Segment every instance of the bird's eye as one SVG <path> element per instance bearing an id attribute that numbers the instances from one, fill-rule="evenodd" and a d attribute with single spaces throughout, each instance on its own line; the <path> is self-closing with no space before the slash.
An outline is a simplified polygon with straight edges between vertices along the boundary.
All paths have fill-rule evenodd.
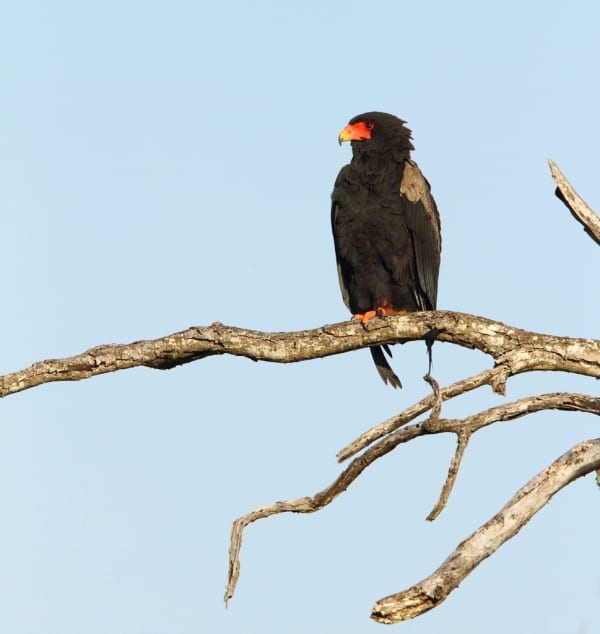
<path id="1" fill-rule="evenodd" d="M 370 122 L 365 123 L 366 130 L 372 130 L 374 128 L 374 124 Z"/>

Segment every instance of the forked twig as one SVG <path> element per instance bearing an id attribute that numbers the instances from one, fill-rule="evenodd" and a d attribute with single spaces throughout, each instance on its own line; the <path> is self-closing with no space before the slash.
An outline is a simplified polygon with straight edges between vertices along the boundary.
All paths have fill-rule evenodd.
<path id="1" fill-rule="evenodd" d="M 434 403 L 434 395 L 429 395 L 420 401 L 407 408 L 402 412 L 373 427 L 364 433 L 351 443 L 338 452 L 337 457 L 338 461 L 342 462 L 355 455 L 380 438 L 409 423 L 427 411 L 431 409 Z M 491 385 L 496 392 L 503 393 L 508 370 L 505 366 L 498 366 L 485 370 L 477 374 L 440 389 L 440 396 L 443 401 L 486 385 Z"/>

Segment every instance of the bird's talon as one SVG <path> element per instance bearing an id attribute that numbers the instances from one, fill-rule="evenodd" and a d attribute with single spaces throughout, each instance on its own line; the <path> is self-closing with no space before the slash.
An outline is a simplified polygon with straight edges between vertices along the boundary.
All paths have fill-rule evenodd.
<path id="1" fill-rule="evenodd" d="M 359 313 L 354 315 L 354 319 L 355 319 L 361 322 L 364 326 L 373 318 L 378 316 L 378 314 L 375 310 L 371 310 L 364 313 Z"/>

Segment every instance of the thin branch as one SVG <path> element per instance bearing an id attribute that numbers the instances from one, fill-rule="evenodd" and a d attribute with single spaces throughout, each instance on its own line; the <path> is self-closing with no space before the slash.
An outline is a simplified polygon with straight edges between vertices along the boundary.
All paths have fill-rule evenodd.
<path id="1" fill-rule="evenodd" d="M 518 533 L 523 526 L 562 488 L 576 479 L 600 468 L 600 439 L 581 442 L 537 475 L 518 491 L 502 510 L 459 545 L 443 564 L 431 575 L 416 585 L 400 593 L 389 596 L 376 602 L 371 617 L 381 623 L 391 623 L 411 619 L 437 606 L 485 559 L 491 555 L 504 543 Z"/>
<path id="2" fill-rule="evenodd" d="M 142 366 L 158 369 L 167 369 L 213 355 L 228 354 L 264 361 L 288 363 L 324 357 L 374 345 L 427 339 L 435 330 L 438 340 L 480 350 L 494 357 L 497 363 L 507 366 L 511 374 L 536 370 L 564 371 L 600 377 L 600 340 L 578 339 L 532 333 L 480 317 L 461 313 L 437 311 L 373 319 L 366 329 L 358 322 L 344 322 L 306 331 L 283 333 L 269 333 L 226 326 L 218 322 L 206 327 L 194 327 L 158 339 L 122 344 L 100 346 L 73 357 L 37 362 L 28 368 L 0 377 L 0 397 L 54 381 L 75 381 L 110 372 Z"/>
<path id="3" fill-rule="evenodd" d="M 342 462 L 358 453 L 375 441 L 384 436 L 407 424 L 422 414 L 431 409 L 435 402 L 435 397 L 430 395 L 409 407 L 399 414 L 392 417 L 368 430 L 351 443 L 338 452 L 337 457 L 338 462 Z M 440 390 L 439 395 L 443 402 L 454 397 L 485 385 L 496 385 L 500 378 L 502 383 L 502 392 L 503 394 L 507 371 L 502 365 L 494 368 L 485 370 L 477 374 L 457 382 Z"/>
<path id="4" fill-rule="evenodd" d="M 457 435 L 457 447 L 449 468 L 447 477 L 438 500 L 426 519 L 433 522 L 437 518 L 444 508 L 449 498 L 451 492 L 454 486 L 463 457 L 470 438 L 473 434 L 462 432 Z"/>
<path id="5" fill-rule="evenodd" d="M 239 557 L 244 529 L 256 520 L 287 512 L 302 513 L 313 513 L 328 505 L 351 485 L 369 465 L 394 449 L 398 445 L 427 434 L 450 432 L 457 434 L 465 433 L 472 434 L 480 428 L 501 420 L 512 420 L 520 416 L 545 409 L 558 409 L 570 411 L 583 411 L 600 414 L 600 399 L 578 394 L 556 394 L 552 393 L 528 398 L 487 410 L 464 419 L 440 419 L 418 423 L 399 429 L 387 435 L 351 461 L 333 483 L 314 495 L 287 501 L 282 501 L 259 508 L 235 520 L 232 526 L 229 554 L 229 566 L 228 581 L 225 596 L 226 602 L 233 597 L 240 573 L 240 561 Z"/>
<path id="6" fill-rule="evenodd" d="M 418 424 L 400 430 L 388 436 L 360 456 L 351 461 L 333 483 L 313 496 L 287 501 L 283 501 L 262 507 L 235 520 L 232 526 L 229 554 L 229 567 L 228 580 L 225 597 L 225 602 L 232 598 L 239 578 L 240 570 L 239 552 L 241 548 L 243 532 L 248 525 L 257 520 L 266 518 L 273 515 L 287 512 L 302 513 L 311 513 L 320 510 L 329 504 L 349 487 L 371 463 L 391 451 L 399 444 L 410 441 L 424 433 L 422 424 Z"/>
<path id="7" fill-rule="evenodd" d="M 458 433 L 465 432 L 472 433 L 496 422 L 507 422 L 534 413 L 553 409 L 563 411 L 578 411 L 600 415 L 600 398 L 582 394 L 572 393 L 547 393 L 541 395 L 526 397 L 513 402 L 493 407 L 461 419 L 449 420 L 440 420 L 428 428 L 429 433 L 436 433 L 440 431 Z"/>
<path id="8" fill-rule="evenodd" d="M 548 161 L 553 178 L 557 184 L 556 195 L 567 207 L 571 213 L 583 226 L 587 234 L 598 244 L 600 244 L 600 218 L 586 203 L 577 193 L 570 184 L 557 166 L 552 160 Z"/>
<path id="9" fill-rule="evenodd" d="M 551 393 L 526 398 L 483 411 L 465 418 L 452 421 L 441 419 L 441 423 L 436 423 L 434 419 L 427 422 L 427 428 L 430 432 L 449 431 L 456 433 L 468 428 L 474 431 L 483 426 L 502 420 L 508 420 L 546 409 L 585 411 L 591 413 L 599 413 L 600 399 L 581 394 Z M 432 407 L 434 397 L 430 395 L 406 409 L 402 412 L 373 427 L 337 453 L 337 458 L 340 463 L 356 454 L 380 438 L 409 423 Z M 506 380 L 505 368 L 498 366 L 459 381 L 439 391 L 443 401 L 488 384 L 493 384 L 501 374 Z"/>

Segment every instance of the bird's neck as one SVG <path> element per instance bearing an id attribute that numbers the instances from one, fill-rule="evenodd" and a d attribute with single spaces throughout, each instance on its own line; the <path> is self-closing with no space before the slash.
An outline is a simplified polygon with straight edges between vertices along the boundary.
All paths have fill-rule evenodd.
<path id="1" fill-rule="evenodd" d="M 373 191 L 387 191 L 390 189 L 397 190 L 406 161 L 409 157 L 406 151 L 401 158 L 394 157 L 387 154 L 382 155 L 378 154 L 353 156 L 350 167 L 352 176 L 351 179 L 362 184 L 365 187 Z"/>
<path id="2" fill-rule="evenodd" d="M 371 146 L 367 143 L 361 142 L 352 142 L 353 157 L 351 162 L 358 164 L 366 164 L 371 163 L 381 165 L 388 163 L 400 163 L 410 159 L 410 150 L 406 148 L 396 146 L 386 147 Z"/>

